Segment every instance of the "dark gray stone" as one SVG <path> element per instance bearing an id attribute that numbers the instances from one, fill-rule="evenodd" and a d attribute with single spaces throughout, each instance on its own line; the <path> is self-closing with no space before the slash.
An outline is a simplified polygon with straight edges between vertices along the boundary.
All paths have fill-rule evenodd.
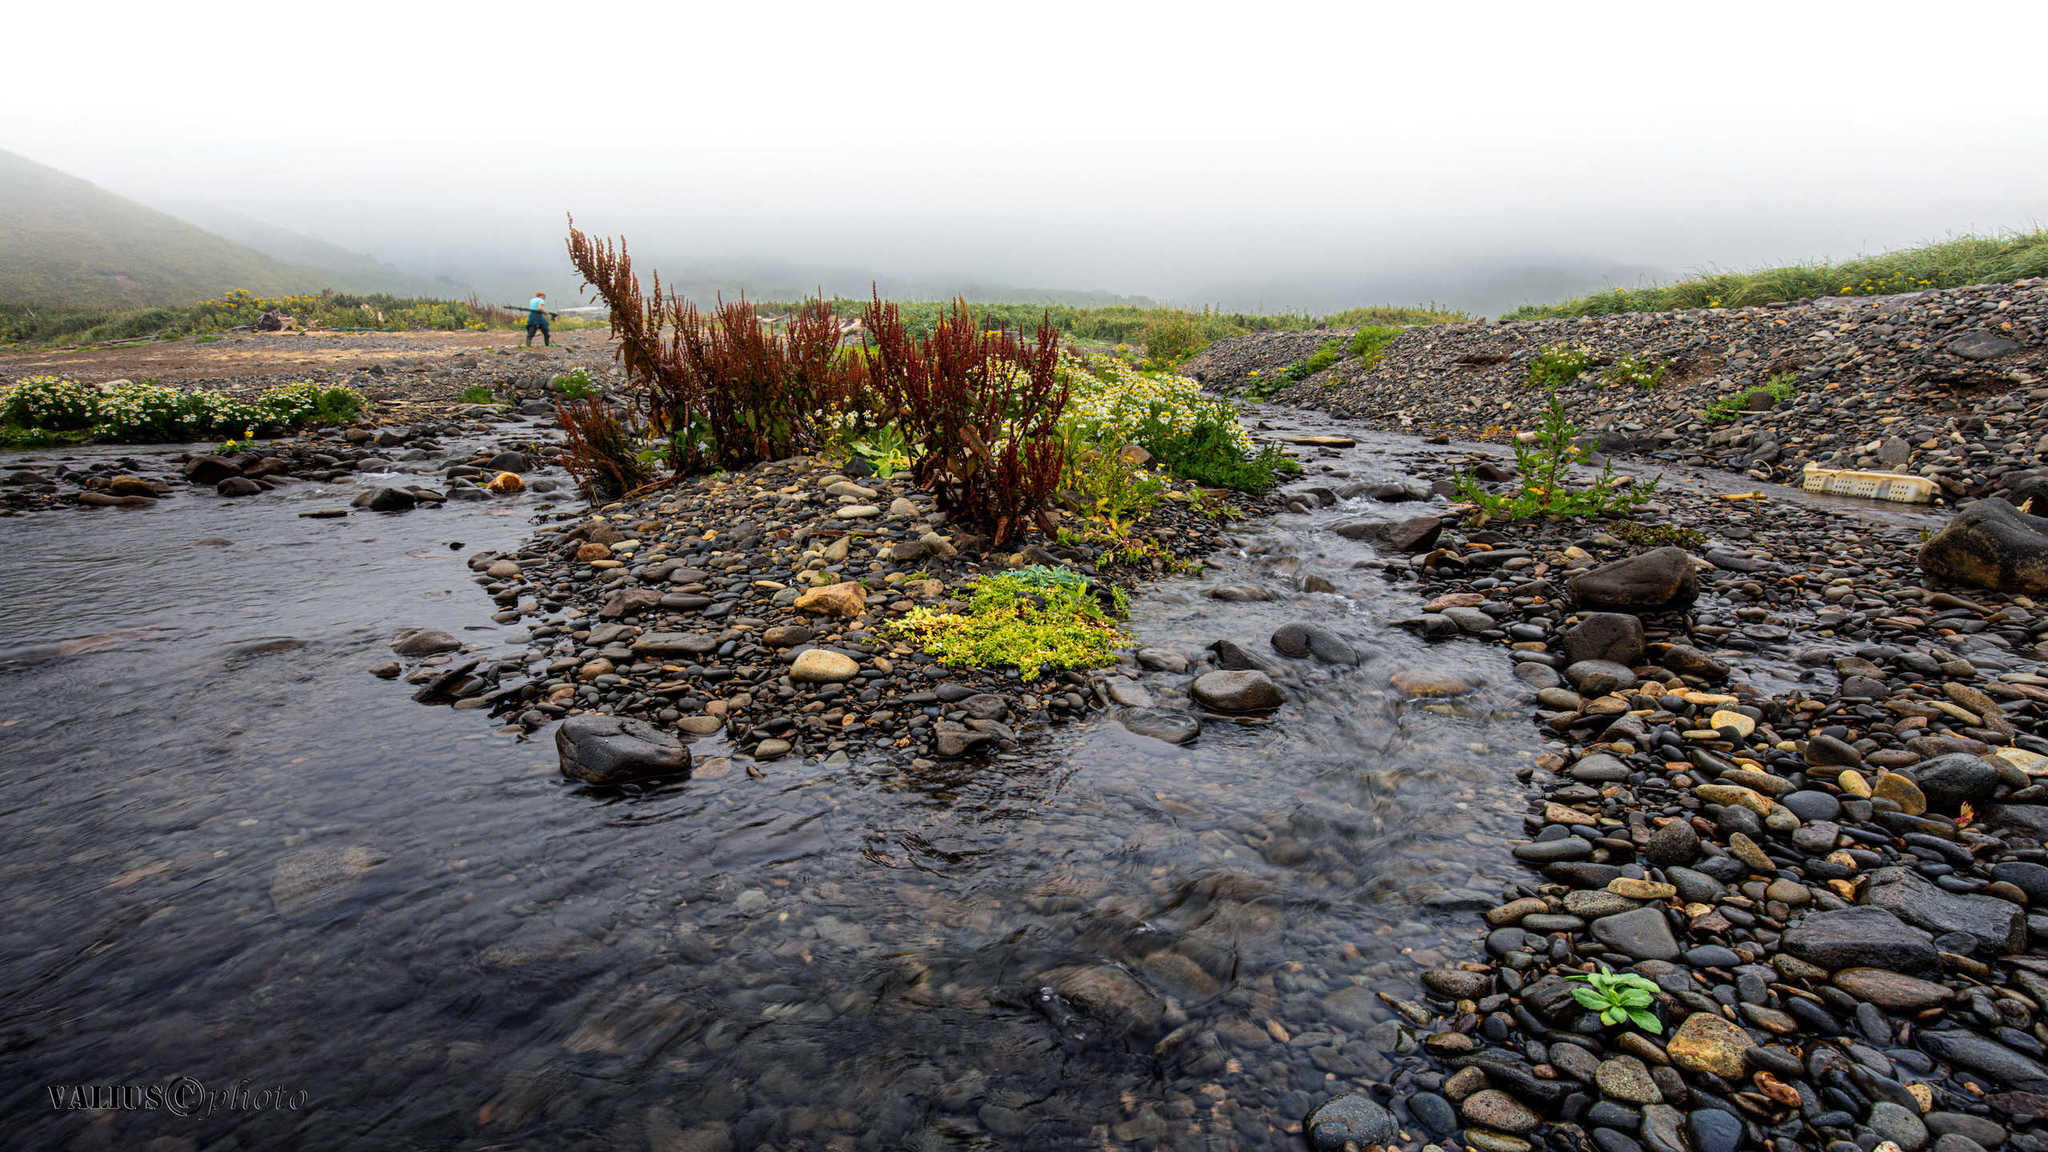
<path id="1" fill-rule="evenodd" d="M 1998 768 L 1983 758 L 1965 753 L 1951 753 L 1923 762 L 1906 773 L 1922 791 L 1933 810 L 1954 815 L 1964 803 L 1979 804 L 1991 798 L 1999 783 Z"/>
<path id="2" fill-rule="evenodd" d="M 1680 950 L 1663 912 L 1657 907 L 1647 907 L 1628 912 L 1602 917 L 1592 922 L 1591 929 L 1594 936 L 1609 948 L 1640 960 L 1676 960 L 1680 955 Z"/>
<path id="3" fill-rule="evenodd" d="M 1277 686 L 1264 672 L 1255 670 L 1210 671 L 1197 678 L 1190 689 L 1192 697 L 1205 707 L 1222 712 L 1247 712 L 1270 711 L 1281 706 L 1283 699 Z"/>
<path id="4" fill-rule="evenodd" d="M 1978 587 L 2037 595 L 2048 592 L 2048 520 L 2023 513 L 2004 500 L 1984 499 L 1963 504 L 1953 519 L 1920 548 L 1917 562 L 1925 572 L 1940 579 Z"/>
<path id="5" fill-rule="evenodd" d="M 1636 612 L 1673 610 L 1688 607 L 1698 598 L 1698 581 L 1690 555 L 1677 547 L 1662 547 L 1600 566 L 1572 579 L 1569 588 L 1576 602 L 1582 607 Z"/>
<path id="6" fill-rule="evenodd" d="M 1858 967 L 1877 967 L 1910 974 L 1938 973 L 1942 964 L 1930 936 L 1882 907 L 1861 906 L 1811 914 L 1782 933 L 1781 946 L 1787 954 L 1829 970 Z"/>
<path id="7" fill-rule="evenodd" d="M 691 768 L 691 753 L 679 740 L 641 721 L 597 714 L 584 714 L 568 717 L 557 730 L 555 740 L 563 775 L 587 784 L 604 786 L 688 774 Z"/>
<path id="8" fill-rule="evenodd" d="M 1392 1144 L 1397 1138 L 1398 1124 L 1391 1112 L 1361 1093 L 1351 1093 L 1326 1102 L 1309 1115 L 1304 1123 L 1312 1146 L 1319 1152 L 1342 1152 L 1347 1142 L 1359 1146 Z"/>
<path id="9" fill-rule="evenodd" d="M 1641 662 L 1644 654 L 1644 630 L 1639 617 L 1623 613 L 1594 612 L 1562 634 L 1563 649 L 1568 663 L 1587 661 L 1606 661 L 1632 668 Z"/>
<path id="10" fill-rule="evenodd" d="M 1886 867 L 1872 872 L 1862 901 L 1867 905 L 1888 910 L 1904 921 L 1938 935 L 1962 933 L 1979 942 L 1972 951 L 1982 956 L 2025 952 L 2027 937 L 2025 913 L 2020 906 L 1993 896 L 1949 892 L 1925 880 L 1918 873 L 1903 867 Z M 1890 968 L 1894 965 L 1879 963 L 1870 966 Z"/>

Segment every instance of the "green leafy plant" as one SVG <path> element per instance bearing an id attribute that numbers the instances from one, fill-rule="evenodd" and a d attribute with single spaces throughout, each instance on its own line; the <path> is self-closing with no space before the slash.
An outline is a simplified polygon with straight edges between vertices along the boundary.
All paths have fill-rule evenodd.
<path id="1" fill-rule="evenodd" d="M 885 480 L 909 468 L 916 454 L 916 446 L 911 444 L 899 427 L 883 425 L 853 439 L 849 446 L 850 452 L 867 461 L 874 469 L 877 476 Z"/>
<path id="2" fill-rule="evenodd" d="M 1362 367 L 1367 372 L 1377 367 L 1386 349 L 1401 333 L 1402 328 L 1384 325 L 1367 325 L 1358 329 L 1349 342 L 1347 349 L 1349 358 L 1362 358 L 1366 361 Z"/>
<path id="3" fill-rule="evenodd" d="M 1135 440 L 1152 452 L 1157 463 L 1173 475 L 1209 487 L 1227 488 L 1260 495 L 1277 486 L 1284 478 L 1300 473 L 1301 467 L 1277 444 L 1269 442 L 1251 451 L 1242 446 L 1243 434 L 1227 410 L 1205 414 L 1181 431 L 1169 431 L 1150 422 L 1140 428 Z"/>
<path id="4" fill-rule="evenodd" d="M 1527 368 L 1527 382 L 1530 387 L 1550 390 L 1571 384 L 1588 368 L 1597 362 L 1599 356 L 1588 347 L 1559 344 L 1542 348 L 1530 358 Z"/>
<path id="5" fill-rule="evenodd" d="M 1345 353 L 1347 342 L 1344 338 L 1336 338 L 1326 342 L 1306 359 L 1292 363 L 1281 371 L 1291 381 L 1300 381 L 1335 364 Z"/>
<path id="6" fill-rule="evenodd" d="M 586 368 L 576 367 L 566 374 L 553 378 L 550 387 L 564 399 L 572 401 L 587 400 L 597 395 L 601 390 L 593 381 Z"/>
<path id="7" fill-rule="evenodd" d="M 1653 390 L 1663 385 L 1671 363 L 1650 361 L 1630 352 L 1618 358 L 1606 371 L 1605 378 L 1610 385 L 1630 385 L 1647 390 Z"/>
<path id="8" fill-rule="evenodd" d="M 1167 488 L 1167 480 L 1137 461 L 1146 453 L 1129 451 L 1114 429 L 1069 420 L 1058 427 L 1066 456 L 1061 475 L 1061 503 L 1068 509 L 1085 518 L 1101 523 L 1110 532 L 1121 537 L 1153 511 Z"/>
<path id="9" fill-rule="evenodd" d="M 472 384 L 463 389 L 459 397 L 460 402 L 467 404 L 477 404 L 486 405 L 498 403 L 498 399 L 495 393 L 488 387 L 480 384 Z"/>
<path id="10" fill-rule="evenodd" d="M 1788 400 L 1795 394 L 1795 373 L 1783 372 L 1770 377 L 1762 384 L 1710 402 L 1702 412 L 1702 420 L 1710 426 L 1720 426 L 1731 422 L 1748 409 L 1753 399 L 1760 396 L 1767 396 L 1778 403 Z"/>
<path id="11" fill-rule="evenodd" d="M 1085 576 L 1065 569 L 1033 567 L 984 577 L 972 583 L 967 612 L 949 612 L 930 606 L 917 608 L 889 627 L 893 633 L 920 644 L 925 652 L 948 666 L 996 667 L 1015 666 L 1023 680 L 1032 681 L 1046 670 L 1098 667 L 1114 663 L 1118 653 L 1132 641 L 1117 627 Z"/>
<path id="12" fill-rule="evenodd" d="M 1651 1010 L 1658 987 L 1643 977 L 1630 973 L 1615 973 L 1604 968 L 1601 972 L 1575 974 L 1567 978 L 1587 986 L 1573 989 L 1573 996 L 1583 1007 L 1598 1014 L 1602 1024 L 1611 1026 L 1628 1022 L 1649 1033 L 1662 1034 L 1662 1024 Z"/>
<path id="13" fill-rule="evenodd" d="M 1495 494 L 1469 472 L 1454 479 L 1459 498 L 1476 505 L 1487 518 L 1525 519 L 1537 517 L 1568 518 L 1597 515 L 1633 509 L 1649 501 L 1662 477 L 1640 484 L 1625 484 L 1614 476 L 1610 460 L 1590 486 L 1574 489 L 1568 482 L 1570 470 L 1582 452 L 1576 442 L 1581 428 L 1570 422 L 1564 405 L 1554 386 L 1549 390 L 1540 428 L 1532 440 L 1516 442 L 1517 488 L 1509 494 Z"/>

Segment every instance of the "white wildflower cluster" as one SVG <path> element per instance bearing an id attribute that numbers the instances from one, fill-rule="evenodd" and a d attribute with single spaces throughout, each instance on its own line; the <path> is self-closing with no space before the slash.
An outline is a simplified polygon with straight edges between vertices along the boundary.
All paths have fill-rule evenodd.
<path id="1" fill-rule="evenodd" d="M 1132 440 L 1149 419 L 1156 418 L 1171 436 L 1184 435 L 1205 421 L 1225 426 L 1238 450 L 1249 453 L 1253 442 L 1227 403 L 1202 392 L 1198 382 L 1187 376 L 1161 372 L 1144 372 L 1113 356 L 1094 354 L 1083 359 L 1063 352 L 1061 366 L 1070 387 L 1065 419 L 1114 431 L 1121 439 Z"/>
<path id="2" fill-rule="evenodd" d="M 367 406 L 364 397 L 353 389 L 302 382 L 266 390 L 252 405 L 215 390 L 184 391 L 151 381 L 119 384 L 101 389 L 63 377 L 37 375 L 0 387 L 0 424 L 52 432 L 88 431 L 94 439 L 122 441 L 187 441 L 218 433 L 246 436 L 263 426 L 291 428 L 352 418 Z"/>
<path id="3" fill-rule="evenodd" d="M 84 429 L 92 425 L 98 410 L 99 396 L 91 387 L 71 379 L 52 375 L 38 375 L 24 378 L 7 385 L 0 385 L 0 423 L 22 427 L 59 431 Z"/>

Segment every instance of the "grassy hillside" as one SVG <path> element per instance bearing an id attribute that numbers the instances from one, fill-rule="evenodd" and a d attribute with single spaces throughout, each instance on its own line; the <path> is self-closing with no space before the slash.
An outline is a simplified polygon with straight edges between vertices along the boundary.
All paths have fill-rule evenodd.
<path id="1" fill-rule="evenodd" d="M 1791 265 L 1748 272 L 1706 275 L 1670 284 L 1612 289 L 1552 305 L 1527 305 L 1503 317 L 1515 320 L 1698 308 L 1738 307 L 1833 295 L 1876 295 L 2048 276 L 2048 229 L 1997 236 L 1965 236 L 1940 243 L 1832 264 Z"/>
<path id="2" fill-rule="evenodd" d="M 188 303 L 239 288 L 267 296 L 321 288 L 322 274 L 278 260 L 14 154 L 0 150 L 0 303 L 114 307 Z"/>

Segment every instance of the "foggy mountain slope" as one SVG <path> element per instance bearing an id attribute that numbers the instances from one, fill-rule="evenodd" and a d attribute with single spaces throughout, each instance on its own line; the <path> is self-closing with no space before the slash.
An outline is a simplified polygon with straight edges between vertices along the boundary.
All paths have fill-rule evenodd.
<path id="1" fill-rule="evenodd" d="M 267 295 L 323 287 L 322 273 L 282 262 L 176 218 L 105 191 L 91 183 L 0 150 L 0 301 L 72 305 L 145 305 L 190 302 L 236 287 Z"/>
<path id="2" fill-rule="evenodd" d="M 189 221 L 227 240 L 289 265 L 318 271 L 321 287 L 357 293 L 387 292 L 399 295 L 463 298 L 475 290 L 467 279 L 433 275 L 422 269 L 401 268 L 388 261 L 329 242 L 302 231 L 251 216 L 219 204 L 193 201 L 164 203 L 162 207 L 180 220 Z"/>

